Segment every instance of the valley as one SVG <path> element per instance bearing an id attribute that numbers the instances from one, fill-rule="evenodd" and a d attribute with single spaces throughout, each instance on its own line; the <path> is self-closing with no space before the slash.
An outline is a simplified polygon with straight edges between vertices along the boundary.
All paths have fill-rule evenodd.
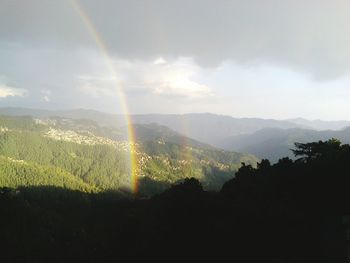
<path id="1" fill-rule="evenodd" d="M 2 164 L 0 187 L 41 186 L 54 186 L 89 192 L 113 191 L 130 192 L 131 179 L 130 152 L 136 156 L 139 187 L 139 194 L 147 196 L 163 191 L 171 185 L 184 179 L 192 177 L 199 179 L 207 190 L 219 190 L 224 182 L 232 178 L 243 162 L 255 166 L 258 160 L 252 155 L 226 151 L 216 148 L 181 135 L 166 127 L 155 124 L 138 124 L 134 126 L 136 141 L 132 143 L 127 140 L 127 131 L 125 127 L 103 127 L 90 120 L 77 120 L 59 117 L 15 117 L 1 116 L 0 121 L 0 155 Z"/>

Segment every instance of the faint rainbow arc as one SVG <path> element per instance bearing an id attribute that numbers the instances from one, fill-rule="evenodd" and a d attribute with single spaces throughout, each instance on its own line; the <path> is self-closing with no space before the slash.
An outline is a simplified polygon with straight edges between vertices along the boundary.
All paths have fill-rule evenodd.
<path id="1" fill-rule="evenodd" d="M 117 90 L 123 112 L 124 112 L 127 125 L 128 140 L 130 145 L 130 154 L 131 176 L 131 186 L 133 193 L 137 194 L 138 190 L 138 184 L 137 177 L 139 168 L 136 155 L 135 135 L 128 107 L 127 100 L 122 87 L 122 83 L 118 77 L 112 60 L 105 43 L 104 43 L 103 39 L 96 29 L 87 13 L 85 11 L 83 7 L 79 4 L 77 0 L 70 0 L 71 4 L 85 25 L 96 44 L 103 56 L 107 66 L 115 80 Z"/>

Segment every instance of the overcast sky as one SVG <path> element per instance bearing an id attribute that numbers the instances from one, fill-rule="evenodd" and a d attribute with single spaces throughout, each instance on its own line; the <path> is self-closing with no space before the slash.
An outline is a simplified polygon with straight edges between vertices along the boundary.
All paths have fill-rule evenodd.
<path id="1" fill-rule="evenodd" d="M 117 90 L 120 85 L 127 97 L 130 113 L 172 113 L 209 112 L 242 117 L 287 118 L 302 117 L 312 119 L 350 119 L 350 0 L 283 0 L 112 0 L 80 0 L 75 3 L 69 0 L 0 0 L 0 106 L 17 106 L 50 109 L 86 108 L 118 113 L 122 111 Z M 101 43 L 106 47 L 107 53 L 101 49 Z"/>

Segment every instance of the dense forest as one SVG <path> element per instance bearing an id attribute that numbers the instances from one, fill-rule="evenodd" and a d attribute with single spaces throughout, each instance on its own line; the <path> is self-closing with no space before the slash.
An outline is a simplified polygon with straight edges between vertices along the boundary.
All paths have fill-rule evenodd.
<path id="1" fill-rule="evenodd" d="M 118 192 L 108 192 L 91 193 L 54 187 L 21 187 L 16 189 L 2 188 L 0 193 L 1 221 L 0 235 L 3 243 L 2 262 L 92 262 L 128 260 L 152 260 L 160 259 L 164 261 L 179 259 L 183 261 L 193 259 L 197 261 L 212 259 L 216 261 L 251 262 L 299 263 L 314 262 L 347 262 L 347 248 L 349 240 L 349 201 L 350 169 L 348 163 L 350 159 L 350 146 L 341 144 L 338 140 L 333 139 L 328 141 L 323 141 L 296 145 L 294 153 L 298 159 L 281 158 L 274 166 L 267 160 L 263 160 L 255 167 L 244 163 L 234 178 L 225 183 L 220 192 L 205 191 L 198 179 L 190 178 L 149 199 L 125 198 Z"/>
<path id="2" fill-rule="evenodd" d="M 7 187 L 14 188 L 22 186 L 52 186 L 87 192 L 96 192 L 116 190 L 125 194 L 130 190 L 131 181 L 130 156 L 130 143 L 125 139 L 127 130 L 100 126 L 91 120 L 76 120 L 54 117 L 42 119 L 34 119 L 30 117 L 16 117 L 0 116 L 0 187 Z M 205 189 L 219 190 L 224 182 L 232 178 L 243 161 L 256 166 L 257 160 L 253 155 L 224 151 L 182 136 L 165 127 L 157 125 L 135 125 L 136 137 L 136 156 L 139 168 L 139 195 L 147 196 L 162 192 L 173 184 L 187 178 L 194 177 L 201 181 Z"/>

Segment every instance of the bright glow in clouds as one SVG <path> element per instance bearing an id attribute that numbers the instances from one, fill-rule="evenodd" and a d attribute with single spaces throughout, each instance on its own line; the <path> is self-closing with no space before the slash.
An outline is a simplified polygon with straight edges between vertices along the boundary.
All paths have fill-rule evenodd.
<path id="1" fill-rule="evenodd" d="M 2 84 L 0 84 L 0 98 L 13 97 L 17 96 L 22 97 L 28 92 L 25 89 L 15 88 Z"/>
<path id="2" fill-rule="evenodd" d="M 170 96 L 178 96 L 190 98 L 201 98 L 214 95 L 213 94 L 209 87 L 203 84 L 196 82 L 193 78 L 199 75 L 200 69 L 191 59 L 185 58 L 180 58 L 172 62 L 166 62 L 163 58 L 158 58 L 153 65 L 144 63 L 138 66 L 137 71 L 141 73 L 141 77 L 143 82 L 143 87 L 150 89 L 155 94 Z"/>
<path id="3" fill-rule="evenodd" d="M 167 62 L 161 57 L 160 57 L 154 61 L 154 64 L 157 65 L 161 64 L 165 64 Z"/>
<path id="4" fill-rule="evenodd" d="M 213 96 L 213 93 L 209 87 L 194 80 L 193 78 L 199 77 L 201 69 L 190 59 L 186 58 L 179 58 L 172 62 L 168 62 L 162 58 L 158 58 L 154 62 L 138 61 L 116 60 L 114 65 L 121 78 L 127 92 L 131 92 L 135 90 L 142 93 L 148 93 L 163 97 L 180 97 L 190 99 L 198 99 Z M 77 76 L 78 82 L 78 90 L 95 98 L 100 98 L 115 95 L 114 76 L 99 75 L 89 75 Z"/>
<path id="5" fill-rule="evenodd" d="M 192 77 L 196 75 L 201 70 L 189 59 L 180 59 L 173 63 L 168 63 L 164 62 L 157 65 L 161 65 L 154 68 L 148 69 L 145 75 L 145 84 L 152 89 L 154 93 L 159 94 L 171 95 L 188 97 L 195 98 L 199 98 L 203 97 L 212 96 L 213 94 L 209 87 L 205 85 L 197 83 L 196 81 L 192 80 Z"/>

